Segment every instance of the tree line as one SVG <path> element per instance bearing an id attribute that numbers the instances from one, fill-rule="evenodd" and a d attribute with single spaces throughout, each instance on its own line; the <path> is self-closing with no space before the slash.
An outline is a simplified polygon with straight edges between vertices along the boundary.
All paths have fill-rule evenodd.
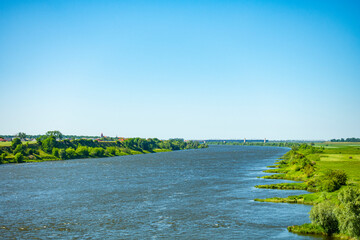
<path id="1" fill-rule="evenodd" d="M 118 140 L 114 141 L 101 141 L 86 139 L 78 139 L 72 140 L 66 139 L 62 140 L 63 136 L 60 131 L 49 131 L 45 134 L 38 137 L 35 144 L 23 143 L 19 137 L 14 139 L 13 140 L 10 147 L 4 147 L 0 148 L 0 163 L 20 163 L 29 160 L 46 160 L 83 158 L 104 157 L 127 155 L 137 153 L 155 152 L 158 150 L 176 150 L 189 149 L 206 148 L 207 144 L 201 144 L 196 141 L 185 141 L 181 139 L 160 140 L 156 138 L 151 138 L 147 139 L 141 138 L 129 138 L 122 141 Z"/>
<path id="2" fill-rule="evenodd" d="M 360 142 L 360 138 L 356 138 L 352 137 L 354 138 L 349 138 L 343 139 L 345 138 L 336 139 L 332 139 L 329 141 L 334 142 Z"/>

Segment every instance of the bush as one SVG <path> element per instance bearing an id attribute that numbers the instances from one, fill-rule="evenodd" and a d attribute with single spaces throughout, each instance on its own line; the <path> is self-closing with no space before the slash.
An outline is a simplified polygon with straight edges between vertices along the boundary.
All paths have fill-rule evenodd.
<path id="1" fill-rule="evenodd" d="M 70 148 L 72 147 L 68 148 L 64 151 L 66 151 L 66 157 L 70 159 L 72 159 L 76 157 L 77 156 L 76 151 L 72 148 Z"/>
<path id="2" fill-rule="evenodd" d="M 330 170 L 326 172 L 324 176 L 317 178 L 319 190 L 322 191 L 332 192 L 337 190 L 340 189 L 341 186 L 346 184 L 347 180 L 347 176 L 345 172 L 341 170 Z"/>
<path id="3" fill-rule="evenodd" d="M 108 154 L 113 156 L 116 155 L 116 147 L 107 147 L 106 149 L 108 153 Z"/>
<path id="4" fill-rule="evenodd" d="M 35 153 L 34 149 L 30 148 L 26 148 L 25 153 L 27 155 L 33 155 Z"/>
<path id="5" fill-rule="evenodd" d="M 96 148 L 91 148 L 90 152 L 90 156 L 95 157 L 100 157 L 104 156 L 105 150 L 103 148 L 99 147 L 94 147 Z"/>
<path id="6" fill-rule="evenodd" d="M 76 154 L 80 157 L 87 157 L 89 156 L 89 152 L 88 147 L 84 146 L 78 146 L 78 148 L 76 150 Z"/>
<path id="7" fill-rule="evenodd" d="M 13 150 L 20 144 L 22 144 L 21 140 L 18 138 L 16 138 L 12 140 L 11 150 L 12 149 Z"/>
<path id="8" fill-rule="evenodd" d="M 121 151 L 127 154 L 131 154 L 131 150 L 128 148 L 121 148 Z"/>
<path id="9" fill-rule="evenodd" d="M 54 157 L 59 157 L 59 149 L 57 148 L 53 148 L 52 151 L 52 155 L 56 156 Z"/>
<path id="10" fill-rule="evenodd" d="M 337 216 L 339 220 L 339 227 L 342 232 L 349 235 L 353 237 L 360 237 L 360 190 L 353 187 L 349 187 L 344 189 L 339 193 L 338 198 L 341 203 L 340 207 L 337 211 Z"/>
<path id="11" fill-rule="evenodd" d="M 330 202 L 329 201 L 325 201 L 316 205 L 311 209 L 310 214 L 310 218 L 313 223 L 318 225 L 323 228 L 325 232 L 329 235 L 339 232 L 339 224 L 334 210 L 335 206 Z"/>
<path id="12" fill-rule="evenodd" d="M 13 152 L 15 155 L 18 153 L 24 154 L 24 148 L 22 144 L 20 144 L 22 143 L 18 144 Z"/>
<path id="13" fill-rule="evenodd" d="M 24 156 L 23 157 L 22 153 L 17 153 L 16 155 L 15 153 L 14 159 L 16 163 L 19 163 L 23 162 Z"/>
<path id="14" fill-rule="evenodd" d="M 57 142 L 55 138 L 56 137 L 49 137 L 47 138 L 43 140 L 42 139 L 42 143 L 41 145 L 43 150 L 48 153 L 52 153 L 52 149 L 57 146 Z"/>
<path id="15" fill-rule="evenodd" d="M 5 159 L 7 155 L 7 153 L 1 153 L 0 156 L 0 163 L 4 163 Z"/>
<path id="16" fill-rule="evenodd" d="M 60 159 L 66 159 L 67 157 L 66 151 L 64 149 L 60 149 L 58 154 L 59 154 Z"/>

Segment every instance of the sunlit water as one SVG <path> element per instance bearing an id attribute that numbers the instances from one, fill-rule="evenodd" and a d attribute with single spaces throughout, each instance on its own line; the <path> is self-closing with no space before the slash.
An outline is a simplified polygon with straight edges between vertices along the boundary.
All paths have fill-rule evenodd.
<path id="1" fill-rule="evenodd" d="M 280 197 L 304 193 L 304 191 L 257 189 L 253 185 L 281 182 L 281 180 L 268 180 L 256 178 L 266 174 L 261 171 L 289 150 L 285 148 L 240 146 L 212 146 L 207 149 L 181 151 L 97 159 L 90 159 L 22 164 L 9 164 L 0 166 L 0 237 L 6 239 L 60 239 L 222 239 L 316 239 L 309 236 L 301 236 L 287 232 L 286 226 L 309 222 L 308 213 L 311 207 L 304 205 L 254 202 L 253 198 Z"/>

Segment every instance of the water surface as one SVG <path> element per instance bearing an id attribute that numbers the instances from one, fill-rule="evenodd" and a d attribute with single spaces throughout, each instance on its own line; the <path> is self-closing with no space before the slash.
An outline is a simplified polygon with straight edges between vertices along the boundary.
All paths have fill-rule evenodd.
<path id="1" fill-rule="evenodd" d="M 304 205 L 254 202 L 253 198 L 263 198 L 277 196 L 283 197 L 303 193 L 304 191 L 257 189 L 253 185 L 281 182 L 282 180 L 259 179 L 268 165 L 272 165 L 276 159 L 288 151 L 286 148 L 245 146 L 212 146 L 207 149 L 181 151 L 97 159 L 89 159 L 21 164 L 0 165 L 0 236 L 7 239 L 53 238 L 82 239 L 264 239 L 316 239 L 309 236 L 301 236 L 290 233 L 286 230 L 287 226 L 309 222 L 308 213 L 311 207 Z"/>

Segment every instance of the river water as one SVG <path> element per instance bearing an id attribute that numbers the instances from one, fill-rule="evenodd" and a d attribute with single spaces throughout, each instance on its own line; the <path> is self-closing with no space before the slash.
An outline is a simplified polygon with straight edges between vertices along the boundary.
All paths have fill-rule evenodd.
<path id="1" fill-rule="evenodd" d="M 6 239 L 225 239 L 317 239 L 309 236 L 301 236 L 287 232 L 286 226 L 310 222 L 308 216 L 311 206 L 280 203 L 264 203 L 252 201 L 256 198 L 263 198 L 277 196 L 283 197 L 303 193 L 304 191 L 257 189 L 253 185 L 282 182 L 282 180 L 259 179 L 268 165 L 272 165 L 276 159 L 289 150 L 284 148 L 248 146 L 211 146 L 207 149 L 191 150 L 96 159 L 88 159 L 22 164 L 9 164 L 0 166 L 0 237 Z"/>

